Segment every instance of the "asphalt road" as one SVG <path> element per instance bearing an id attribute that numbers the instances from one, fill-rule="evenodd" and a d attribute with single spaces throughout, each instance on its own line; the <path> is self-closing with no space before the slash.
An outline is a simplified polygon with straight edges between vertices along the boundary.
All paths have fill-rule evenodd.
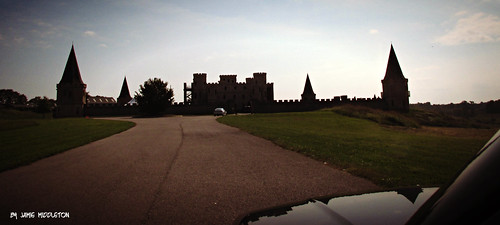
<path id="1" fill-rule="evenodd" d="M 235 128 L 220 124 L 211 116 L 195 117 L 172 117 L 148 119 L 129 119 L 137 124 L 134 128 L 99 141 L 94 142 L 13 170 L 0 173 L 0 224 L 38 224 L 42 223 L 59 224 L 231 224 L 238 216 L 251 211 L 320 196 L 358 192 L 379 189 L 372 183 L 291 151 L 285 150 L 268 141 L 248 134 Z M 37 218 L 42 212 L 65 212 L 60 217 L 67 215 L 71 218 L 57 219 Z M 23 212 L 35 212 L 32 219 L 20 218 Z M 16 212 L 19 219 L 10 218 Z"/>

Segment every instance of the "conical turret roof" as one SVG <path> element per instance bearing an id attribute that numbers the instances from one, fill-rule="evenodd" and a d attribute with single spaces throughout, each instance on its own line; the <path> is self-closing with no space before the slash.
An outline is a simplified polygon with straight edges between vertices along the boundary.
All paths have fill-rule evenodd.
<path id="1" fill-rule="evenodd" d="M 405 79 L 397 58 L 393 47 L 391 43 L 391 46 L 390 53 L 389 57 L 386 71 L 384 79 Z"/>
<path id="2" fill-rule="evenodd" d="M 125 77 L 123 81 L 123 82 L 120 94 L 118 98 L 120 98 L 131 99 L 131 98 L 127 82 L 126 77 Z"/>
<path id="3" fill-rule="evenodd" d="M 314 94 L 314 90 L 313 92 L 312 86 L 308 75 L 307 73 L 306 81 L 303 93 L 303 95 L 306 94 L 306 95 L 309 94 Z"/>
<path id="4" fill-rule="evenodd" d="M 73 44 L 64 70 L 64 72 L 62 78 L 60 82 L 61 83 L 84 84 L 82 80 L 77 61 L 76 56 L 74 49 L 74 48 Z"/>

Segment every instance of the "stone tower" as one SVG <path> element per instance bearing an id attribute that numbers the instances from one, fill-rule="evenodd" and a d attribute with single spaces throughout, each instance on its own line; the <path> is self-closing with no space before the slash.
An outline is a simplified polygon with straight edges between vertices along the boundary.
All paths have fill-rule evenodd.
<path id="1" fill-rule="evenodd" d="M 84 115 L 84 107 L 86 103 L 86 84 L 82 80 L 77 61 L 76 56 L 73 44 L 65 67 L 62 78 L 57 85 L 57 108 L 55 114 L 56 117 L 80 117 Z"/>
<path id="2" fill-rule="evenodd" d="M 405 78 L 402 71 L 395 53 L 392 43 L 386 71 L 384 79 L 382 81 L 383 90 L 382 94 L 382 98 L 386 105 L 387 109 L 400 111 L 407 112 L 409 111 L 409 99 L 410 95 L 408 89 L 408 79 Z"/>
<path id="3" fill-rule="evenodd" d="M 307 73 L 306 81 L 305 85 L 304 90 L 301 96 L 302 97 L 301 100 L 303 102 L 309 103 L 313 103 L 316 99 L 316 95 L 313 90 L 312 87 L 308 74 Z"/>
<path id="4" fill-rule="evenodd" d="M 125 76 L 124 78 L 120 94 L 118 98 L 117 97 L 117 102 L 119 106 L 122 106 L 128 103 L 132 98 L 130 95 L 130 94 L 126 78 Z"/>

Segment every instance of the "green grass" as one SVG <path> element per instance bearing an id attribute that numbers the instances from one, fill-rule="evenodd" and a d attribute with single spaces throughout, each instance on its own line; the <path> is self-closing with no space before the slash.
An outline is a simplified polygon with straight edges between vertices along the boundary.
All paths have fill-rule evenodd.
<path id="1" fill-rule="evenodd" d="M 376 122 L 385 125 L 400 126 L 417 128 L 421 126 L 418 121 L 412 116 L 408 116 L 411 114 L 402 114 L 397 112 L 389 111 L 384 111 L 380 109 L 376 109 L 362 106 L 348 105 L 344 105 L 327 109 L 339 114 L 351 117 L 365 119 Z"/>
<path id="2" fill-rule="evenodd" d="M 337 168 L 342 169 L 352 174 L 370 179 L 377 184 L 388 187 L 409 186 L 416 185 L 431 186 L 444 184 L 460 169 L 466 164 L 469 160 L 487 141 L 496 130 L 482 130 L 461 128 L 452 135 L 423 128 L 412 128 L 382 125 L 366 119 L 354 118 L 341 115 L 330 110 L 312 112 L 265 114 L 258 114 L 238 116 L 228 116 L 217 119 L 222 123 L 237 127 L 250 133 L 270 140 L 283 147 L 306 155 L 319 160 L 327 162 Z"/>
<path id="3" fill-rule="evenodd" d="M 14 168 L 22 165 L 26 165 L 37 160 L 101 139 L 133 127 L 135 124 L 131 122 L 102 120 L 78 118 L 56 119 L 40 119 L 38 115 L 30 116 L 23 113 L 16 115 L 3 109 L 0 113 L 0 171 Z"/>

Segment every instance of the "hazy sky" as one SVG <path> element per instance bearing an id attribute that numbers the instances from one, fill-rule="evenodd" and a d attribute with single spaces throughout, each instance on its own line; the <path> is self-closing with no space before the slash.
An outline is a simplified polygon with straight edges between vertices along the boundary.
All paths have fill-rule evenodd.
<path id="1" fill-rule="evenodd" d="M 500 0 L 428 1 L 379 1 L 357 0 L 339 1 L 317 0 L 263 1 L 255 0 L 213 1 L 161 1 L 157 0 L 103 1 L 48 1 L 0 0 L 0 89 L 13 89 L 32 98 L 36 96 L 56 97 L 56 85 L 60 80 L 73 42 L 82 76 L 90 94 L 118 97 L 124 75 L 127 79 L 131 94 L 148 78 L 157 77 L 169 82 L 174 91 L 176 101 L 183 102 L 183 82 L 192 83 L 192 73 L 205 72 L 209 82 L 218 82 L 220 74 L 237 74 L 240 83 L 255 72 L 267 72 L 267 80 L 274 83 L 275 99 L 300 99 L 308 72 L 317 98 L 332 98 L 339 95 L 362 97 L 380 96 L 391 43 L 394 47 L 405 77 L 409 79 L 410 102 L 455 103 L 464 100 L 479 102 L 500 98 Z"/>

